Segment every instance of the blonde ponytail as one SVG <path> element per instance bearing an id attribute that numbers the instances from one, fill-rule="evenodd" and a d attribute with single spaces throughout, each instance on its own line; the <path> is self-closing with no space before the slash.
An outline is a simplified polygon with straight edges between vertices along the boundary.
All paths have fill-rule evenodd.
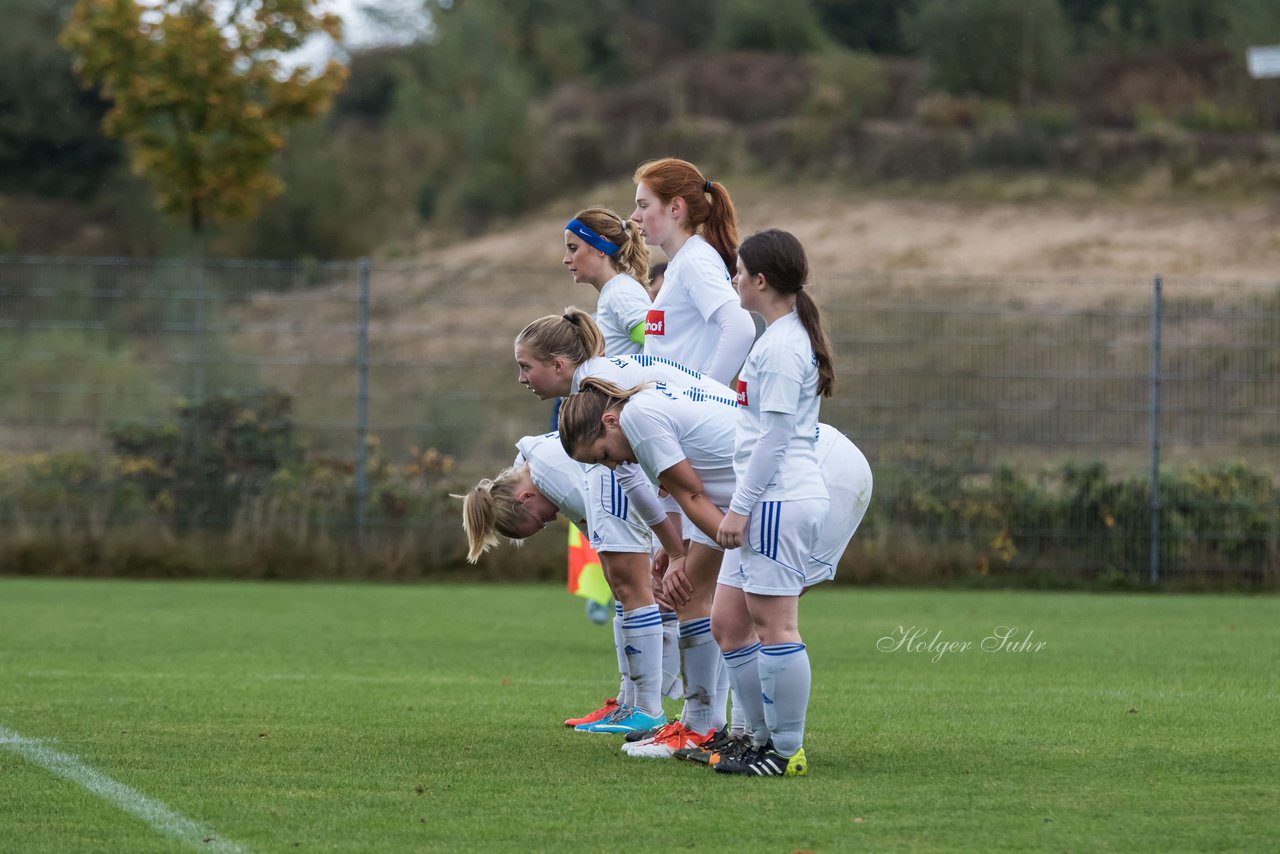
<path id="1" fill-rule="evenodd" d="M 467 536 L 469 549 L 467 556 L 468 562 L 474 564 L 489 549 L 499 544 L 499 535 L 505 536 L 518 545 L 520 541 L 514 536 L 526 514 L 525 506 L 516 500 L 516 485 L 527 466 L 519 468 L 511 467 L 504 470 L 496 477 L 483 479 L 465 496 L 451 495 L 463 501 L 463 526 Z"/>

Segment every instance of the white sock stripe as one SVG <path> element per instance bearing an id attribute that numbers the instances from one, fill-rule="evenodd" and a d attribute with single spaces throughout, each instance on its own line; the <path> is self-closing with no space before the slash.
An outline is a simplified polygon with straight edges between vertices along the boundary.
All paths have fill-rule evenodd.
<path id="1" fill-rule="evenodd" d="M 87 766 L 74 756 L 60 752 L 44 745 L 41 740 L 25 737 L 0 725 L 0 746 L 55 774 L 71 781 L 124 811 L 141 819 L 158 832 L 186 843 L 193 848 L 225 854 L 248 854 L 247 849 L 229 840 L 219 839 L 214 831 L 193 821 L 135 790 Z"/>

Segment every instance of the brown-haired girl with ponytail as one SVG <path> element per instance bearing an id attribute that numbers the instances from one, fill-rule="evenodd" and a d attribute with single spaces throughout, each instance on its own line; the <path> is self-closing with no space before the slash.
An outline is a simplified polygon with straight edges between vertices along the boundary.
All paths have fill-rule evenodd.
<path id="1" fill-rule="evenodd" d="M 735 266 L 738 239 L 736 210 L 725 186 L 708 179 L 690 162 L 673 157 L 642 163 L 634 174 L 636 207 L 630 218 L 649 246 L 659 246 L 669 259 L 662 286 L 647 316 L 644 354 L 668 357 L 728 385 L 741 366 L 756 332 L 749 314 L 741 309 L 730 283 Z"/>
<path id="2" fill-rule="evenodd" d="M 836 567 L 813 561 L 832 502 L 817 451 L 820 398 L 831 395 L 835 382 L 831 349 L 816 306 L 805 289 L 809 266 L 802 246 L 792 234 L 773 229 L 751 235 L 739 247 L 735 284 L 743 307 L 762 316 L 766 327 L 748 355 L 737 384 L 739 410 L 734 447 L 735 490 L 715 538 L 724 549 L 739 548 L 740 571 L 736 578 L 721 577 L 712 618 L 736 697 L 740 697 L 752 734 L 751 748 L 716 765 L 718 772 L 760 776 L 796 776 L 808 773 L 802 738 L 811 683 L 809 660 L 798 630 L 798 598 L 807 587 L 832 578 Z M 863 478 L 869 499 L 869 469 Z"/>
<path id="3" fill-rule="evenodd" d="M 662 577 L 663 594 L 679 611 L 687 703 L 679 721 L 646 740 L 622 747 L 630 756 L 675 756 L 721 767 L 734 758 L 761 762 L 764 770 L 746 773 L 803 775 L 805 756 L 799 749 L 778 760 L 798 725 L 802 731 L 804 705 L 791 684 L 807 661 L 795 630 L 795 589 L 832 578 L 840 558 L 863 517 L 871 495 L 871 471 L 859 449 L 834 427 L 816 424 L 810 427 L 822 495 L 820 501 L 776 502 L 763 526 L 753 525 L 750 547 L 760 550 L 762 535 L 772 544 L 766 551 L 779 565 L 770 568 L 773 578 L 715 540 L 737 488 L 736 429 L 741 419 L 739 401 L 692 389 L 678 390 L 659 384 L 624 389 L 601 379 L 588 378 L 561 409 L 559 437 L 565 451 L 576 460 L 616 468 L 635 462 L 676 500 L 684 514 L 683 545 L 672 530 L 653 529 L 672 561 Z M 708 706 L 720 661 L 735 677 L 740 702 L 747 706 L 750 740 L 737 740 L 720 727 L 724 711 L 721 699 Z M 775 657 L 788 673 L 764 692 L 790 710 L 780 719 L 767 718 L 762 709 L 761 655 Z M 769 602 L 749 612 L 747 600 L 782 600 L 789 596 L 792 622 L 779 628 Z M 758 638 L 751 620 L 760 617 Z M 779 537 L 779 525 L 790 529 Z"/>

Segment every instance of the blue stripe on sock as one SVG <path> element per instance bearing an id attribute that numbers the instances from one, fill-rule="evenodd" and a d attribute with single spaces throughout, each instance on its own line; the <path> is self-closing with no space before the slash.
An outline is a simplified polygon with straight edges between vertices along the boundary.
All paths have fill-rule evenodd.
<path id="1" fill-rule="evenodd" d="M 722 653 L 726 663 L 743 659 L 748 658 L 757 653 L 761 648 L 761 643 L 757 643 L 744 646 L 737 649 Z"/>
<path id="2" fill-rule="evenodd" d="M 785 644 L 766 645 L 762 646 L 760 650 L 761 654 L 775 657 L 788 655 L 800 652 L 806 649 L 805 643 L 783 643 Z"/>
<path id="3" fill-rule="evenodd" d="M 615 602 L 615 611 L 616 615 L 620 617 L 623 616 L 624 612 L 621 602 Z"/>
<path id="4" fill-rule="evenodd" d="M 673 611 L 661 611 L 660 613 L 664 624 L 667 623 L 678 622 L 678 615 Z"/>
<path id="5" fill-rule="evenodd" d="M 709 633 L 711 629 L 709 616 L 706 618 L 700 618 L 680 623 L 679 630 L 679 638 L 684 638 L 696 636 Z"/>
<path id="6" fill-rule="evenodd" d="M 624 614 L 623 621 L 623 628 L 628 629 L 655 626 L 660 626 L 662 622 L 661 617 L 656 605 L 650 605 L 639 608 Z"/>
<path id="7" fill-rule="evenodd" d="M 625 631 L 643 628 L 654 627 L 661 627 L 661 622 L 655 618 L 651 620 L 624 621 L 622 628 Z"/>

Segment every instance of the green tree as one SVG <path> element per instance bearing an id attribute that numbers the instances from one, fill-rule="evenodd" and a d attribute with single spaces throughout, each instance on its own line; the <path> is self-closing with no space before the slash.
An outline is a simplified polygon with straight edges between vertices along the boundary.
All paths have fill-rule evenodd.
<path id="1" fill-rule="evenodd" d="M 1274 0 L 1060 0 L 1064 14 L 1075 32 L 1075 41 L 1080 48 L 1135 50 L 1183 46 L 1193 44 L 1220 44 L 1231 35 L 1236 23 L 1256 10 L 1277 9 Z"/>
<path id="2" fill-rule="evenodd" d="M 325 111 L 345 79 L 346 69 L 332 61 L 319 74 L 303 67 L 288 69 L 282 59 L 315 33 L 339 38 L 342 24 L 338 16 L 318 11 L 317 0 L 165 0 L 143 3 L 138 0 L 78 0 L 60 40 L 75 58 L 75 68 L 88 85 L 96 85 L 113 104 L 103 120 L 104 131 L 125 141 L 135 172 L 148 178 L 160 209 L 184 217 L 197 236 L 210 218 L 249 216 L 261 200 L 278 195 L 282 183 L 269 171 L 274 157 L 284 144 L 285 132 L 290 124 Z"/>
<path id="3" fill-rule="evenodd" d="M 58 46 L 57 37 L 73 0 L 0 0 L 0 121 L 0 190 L 36 193 L 45 196 L 89 196 L 122 159 L 119 144 L 106 139 L 97 128 L 107 107 L 94 94 L 84 91 L 76 84 L 69 55 Z"/>
<path id="4" fill-rule="evenodd" d="M 1029 101 L 1033 95 L 1051 90 L 1063 76 L 1067 57 L 1068 30 L 1058 0 L 927 0 L 908 26 L 928 62 L 934 85 L 954 94 L 974 94 Z"/>
<path id="5" fill-rule="evenodd" d="M 915 12 L 920 0 L 812 0 L 820 19 L 822 27 L 833 40 L 848 48 L 878 54 L 902 54 L 908 52 L 908 44 L 903 32 L 902 20 Z"/>
<path id="6" fill-rule="evenodd" d="M 728 51 L 740 50 L 787 53 L 795 55 L 816 52 L 828 43 L 811 0 L 722 0 L 717 4 L 712 42 L 715 47 Z"/>
<path id="7" fill-rule="evenodd" d="M 509 19 L 487 2 L 456 3 L 446 14 L 437 11 L 438 35 L 423 49 L 414 77 L 403 80 L 397 88 L 391 123 L 397 132 L 418 138 L 423 154 L 418 208 L 422 216 L 450 219 L 465 227 L 478 227 L 490 218 L 523 211 L 529 196 L 529 164 L 534 143 L 531 110 L 533 83 L 528 67 L 517 62 L 515 46 L 520 40 Z"/>

